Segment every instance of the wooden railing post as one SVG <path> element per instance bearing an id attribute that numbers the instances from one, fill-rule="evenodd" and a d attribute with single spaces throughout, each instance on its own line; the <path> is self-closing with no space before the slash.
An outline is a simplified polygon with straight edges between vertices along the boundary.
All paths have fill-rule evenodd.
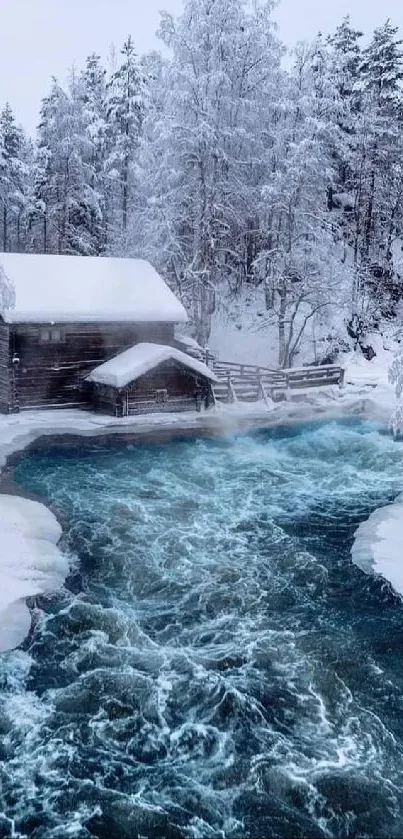
<path id="1" fill-rule="evenodd" d="M 260 374 L 258 378 L 259 382 L 259 398 L 264 401 L 267 407 L 269 407 L 269 399 L 261 376 Z"/>
<path id="2" fill-rule="evenodd" d="M 232 383 L 231 376 L 230 372 L 228 372 L 227 377 L 227 384 L 228 402 L 235 402 L 237 398 L 236 399 L 236 394 Z"/>
<path id="3" fill-rule="evenodd" d="M 340 369 L 339 388 L 342 389 L 344 388 L 345 378 L 345 370 L 342 368 L 340 368 Z"/>
<path id="4" fill-rule="evenodd" d="M 18 389 L 19 380 L 20 360 L 18 354 L 14 352 L 12 359 L 12 390 L 11 399 L 12 405 L 11 409 L 13 413 L 18 413 L 20 409 L 19 402 L 19 387 Z"/>
<path id="5" fill-rule="evenodd" d="M 289 401 L 291 396 L 290 391 L 290 377 L 289 372 L 285 372 L 285 382 L 286 386 L 285 391 L 285 397 L 286 401 Z"/>

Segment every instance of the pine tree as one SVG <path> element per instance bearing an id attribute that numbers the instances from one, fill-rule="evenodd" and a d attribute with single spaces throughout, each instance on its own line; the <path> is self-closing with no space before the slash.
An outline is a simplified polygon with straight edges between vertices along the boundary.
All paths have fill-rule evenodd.
<path id="1" fill-rule="evenodd" d="M 1 216 L 0 220 L 3 251 L 15 249 L 20 250 L 21 244 L 20 237 L 21 219 L 26 207 L 26 199 L 28 171 L 24 159 L 24 150 L 26 142 L 22 129 L 17 125 L 11 108 L 7 103 L 0 115 L 0 188 Z"/>
<path id="2" fill-rule="evenodd" d="M 402 41 L 395 40 L 398 30 L 387 21 L 385 25 L 376 30 L 369 46 L 364 50 L 361 71 L 365 112 L 364 116 L 365 138 L 366 177 L 364 187 L 364 224 L 362 250 L 363 256 L 367 260 L 378 256 L 374 251 L 376 237 L 381 238 L 384 246 L 390 246 L 394 231 L 394 220 L 400 211 L 402 170 L 401 166 L 402 154 L 401 132 L 402 124 L 402 99 L 400 83 L 403 78 L 403 54 L 401 48 Z M 385 227 L 385 214 L 390 217 L 387 223 L 387 244 L 379 226 Z"/>
<path id="3" fill-rule="evenodd" d="M 90 186 L 98 200 L 99 211 L 93 220 L 94 224 L 92 230 L 95 252 L 99 254 L 106 250 L 107 244 L 107 207 L 106 203 L 107 185 L 105 172 L 107 149 L 107 107 L 106 84 L 106 70 L 102 67 L 100 57 L 93 53 L 87 59 L 85 68 L 79 79 L 79 86 L 78 97 L 81 103 L 82 110 L 83 133 L 85 145 L 84 157 L 89 168 L 88 177 Z"/>
<path id="4" fill-rule="evenodd" d="M 354 189 L 355 177 L 354 169 L 357 146 L 357 118 L 361 105 L 360 80 L 361 54 L 360 43 L 363 33 L 352 28 L 348 15 L 336 30 L 335 34 L 327 39 L 328 51 L 328 72 L 334 85 L 337 98 L 337 112 L 336 116 L 338 132 L 337 141 L 335 145 L 335 187 L 336 191 L 351 193 Z"/>
<path id="5" fill-rule="evenodd" d="M 108 121 L 107 138 L 108 154 L 106 164 L 106 170 L 108 181 L 108 220 L 111 236 L 115 241 L 115 247 L 119 247 L 120 230 L 124 239 L 127 232 L 129 215 L 135 198 L 135 166 L 144 116 L 144 82 L 132 39 L 129 35 L 121 50 L 122 62 L 113 74 L 107 86 L 108 98 L 107 123 Z"/>
<path id="6" fill-rule="evenodd" d="M 33 224 L 42 226 L 42 243 L 43 251 L 89 255 L 98 253 L 100 249 L 102 213 L 98 195 L 92 183 L 93 170 L 89 161 L 91 150 L 86 134 L 80 83 L 75 74 L 72 74 L 68 94 L 54 80 L 49 96 L 44 99 L 41 114 L 41 120 L 38 131 L 39 138 L 36 162 L 34 201 L 35 212 Z"/>

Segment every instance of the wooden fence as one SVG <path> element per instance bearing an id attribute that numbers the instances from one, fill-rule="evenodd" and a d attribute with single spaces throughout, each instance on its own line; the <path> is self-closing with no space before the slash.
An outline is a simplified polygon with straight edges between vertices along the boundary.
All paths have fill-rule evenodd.
<path id="1" fill-rule="evenodd" d="M 268 402 L 286 399 L 292 390 L 300 390 L 316 387 L 337 386 L 342 387 L 344 382 L 344 371 L 341 367 L 334 365 L 326 365 L 315 367 L 307 367 L 276 370 L 260 366 L 221 361 L 217 361 L 213 367 L 219 381 L 214 386 L 214 395 L 216 400 L 225 402 L 242 401 L 250 402 L 261 400 Z"/>

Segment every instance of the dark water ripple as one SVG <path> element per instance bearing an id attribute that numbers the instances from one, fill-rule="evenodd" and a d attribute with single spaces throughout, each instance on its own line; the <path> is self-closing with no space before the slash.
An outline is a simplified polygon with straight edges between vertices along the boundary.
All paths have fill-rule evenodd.
<path id="1" fill-rule="evenodd" d="M 181 441 L 163 445 L 85 444 L 79 451 L 63 448 L 22 455 L 15 477 L 26 489 L 46 497 L 67 517 L 64 548 L 80 560 L 63 592 L 38 600 L 40 618 L 26 648 L 1 657 L 0 671 L 0 837 L 128 839 L 132 837 L 400 837 L 403 832 L 403 607 L 386 582 L 363 574 L 350 560 L 352 537 L 357 524 L 403 490 L 403 447 L 371 423 L 348 422 L 253 434 L 232 439 Z"/>

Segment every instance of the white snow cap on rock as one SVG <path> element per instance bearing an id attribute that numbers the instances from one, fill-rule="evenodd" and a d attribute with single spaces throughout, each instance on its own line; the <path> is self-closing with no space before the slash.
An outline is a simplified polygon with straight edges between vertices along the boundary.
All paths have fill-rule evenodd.
<path id="1" fill-rule="evenodd" d="M 0 265 L 10 285 L 15 291 L 15 308 L 11 297 L 6 295 L 3 308 L 0 312 L 8 323 L 30 322 L 37 323 L 99 322 L 186 322 L 188 318 L 183 306 L 154 268 L 145 260 L 102 257 L 0 253 Z"/>
<path id="2" fill-rule="evenodd" d="M 355 539 L 351 552 L 353 562 L 367 573 L 373 572 L 382 576 L 389 580 L 393 587 L 399 594 L 403 595 L 402 541 L 403 535 L 403 495 L 400 495 L 394 503 L 385 506 L 376 510 L 358 528 L 355 534 Z"/>
<path id="3" fill-rule="evenodd" d="M 0 625 L 0 653 L 19 645 L 24 639 L 29 630 L 31 619 L 25 603 L 26 597 L 57 589 L 62 586 L 69 569 L 68 557 L 61 553 L 57 545 L 61 535 L 61 528 L 54 515 L 40 503 L 16 496 L 0 495 L 1 551 Z"/>
<path id="4" fill-rule="evenodd" d="M 140 343 L 125 351 L 94 369 L 86 378 L 90 381 L 118 388 L 122 388 L 165 361 L 174 360 L 210 381 L 217 381 L 215 374 L 203 363 L 181 351 L 169 346 L 149 343 Z"/>

